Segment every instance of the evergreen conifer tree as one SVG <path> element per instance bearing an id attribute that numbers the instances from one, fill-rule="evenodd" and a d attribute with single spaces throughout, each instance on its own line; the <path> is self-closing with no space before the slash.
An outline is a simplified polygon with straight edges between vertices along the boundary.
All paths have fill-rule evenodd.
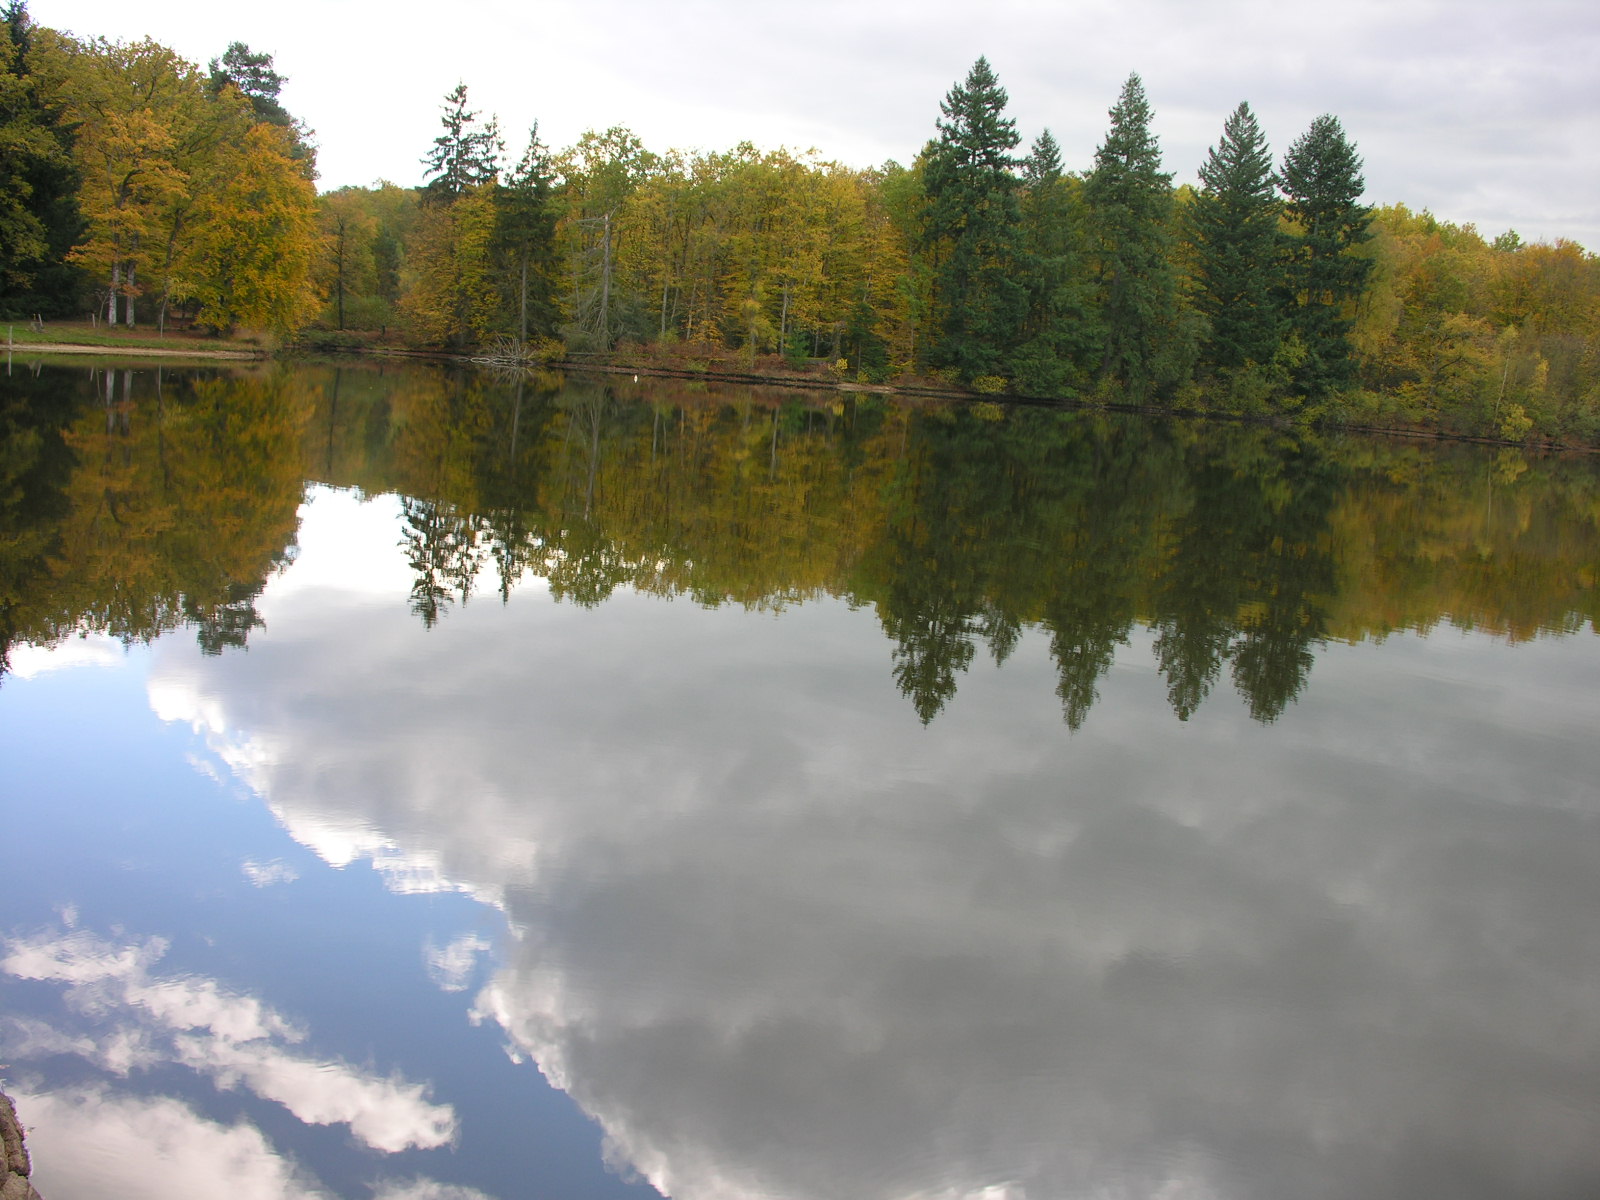
<path id="1" fill-rule="evenodd" d="M 1026 310 L 1026 291 L 1018 276 L 1020 214 L 1012 153 L 1019 140 L 1013 120 L 1003 116 L 1008 97 L 986 60 L 980 56 L 963 83 L 952 88 L 941 105 L 940 135 L 927 152 L 925 175 L 928 204 L 927 236 L 936 260 L 935 282 L 936 336 L 929 355 L 935 366 L 950 367 L 966 380 L 999 373 L 1018 338 Z"/>
<path id="2" fill-rule="evenodd" d="M 258 121 L 279 126 L 289 131 L 291 142 L 291 157 L 301 164 L 308 178 L 315 178 L 315 151 L 309 130 L 283 107 L 279 97 L 286 78 L 274 69 L 274 56 L 269 53 L 252 51 L 245 43 L 234 41 L 221 57 L 209 60 L 207 90 L 214 98 L 230 85 L 248 100 Z"/>
<path id="3" fill-rule="evenodd" d="M 555 302 L 556 251 L 555 240 L 556 217 L 553 198 L 554 173 L 548 148 L 540 141 L 536 122 L 530 133 L 528 145 L 519 162 L 496 191 L 496 244 L 504 265 L 503 270 L 519 343 L 525 343 L 530 335 L 552 335 L 558 323 Z"/>
<path id="4" fill-rule="evenodd" d="M 496 178 L 503 146 L 496 121 L 492 119 L 482 128 L 477 128 L 478 114 L 467 109 L 467 88 L 463 82 L 445 97 L 441 118 L 443 133 L 435 139 L 433 148 L 423 160 L 427 168 L 426 174 L 433 177 L 426 186 L 426 195 L 434 200 L 453 201 L 467 191 Z"/>
<path id="5" fill-rule="evenodd" d="M 1310 396 L 1323 395 L 1350 381 L 1353 371 L 1349 334 L 1354 303 L 1363 289 L 1371 262 L 1349 252 L 1366 238 L 1372 210 L 1358 203 L 1364 188 L 1361 160 L 1335 117 L 1325 114 L 1292 144 L 1283 162 L 1279 180 L 1296 233 L 1290 244 L 1288 270 L 1290 325 L 1304 345 L 1305 357 L 1297 371 L 1297 384 Z"/>
<path id="6" fill-rule="evenodd" d="M 1098 295 L 1103 334 L 1100 369 L 1101 380 L 1121 385 L 1140 400 L 1154 387 L 1175 381 L 1183 369 L 1184 347 L 1179 328 L 1176 276 L 1170 260 L 1172 204 L 1171 174 L 1161 171 L 1159 143 L 1150 129 L 1152 112 L 1138 74 L 1130 74 L 1110 115 L 1111 125 L 1084 187 L 1093 253 L 1097 259 Z"/>
<path id="7" fill-rule="evenodd" d="M 1201 358 L 1203 365 L 1226 372 L 1236 372 L 1251 363 L 1263 368 L 1273 361 L 1281 342 L 1283 321 L 1279 268 L 1279 204 L 1275 193 L 1273 165 L 1267 143 L 1249 106 L 1243 102 L 1225 121 L 1222 137 L 1198 172 L 1203 185 L 1191 208 L 1189 225 L 1193 251 L 1196 305 L 1210 322 Z"/>
<path id="8" fill-rule="evenodd" d="M 1023 165 L 1021 208 L 1021 275 L 1027 291 L 1027 307 L 1020 343 L 1011 358 L 1010 372 L 1019 390 L 1032 395 L 1059 395 L 1082 382 L 1083 369 L 1092 357 L 1095 328 L 1081 271 L 1081 233 L 1075 181 L 1063 176 L 1058 143 L 1047 128 L 1036 140 Z"/>

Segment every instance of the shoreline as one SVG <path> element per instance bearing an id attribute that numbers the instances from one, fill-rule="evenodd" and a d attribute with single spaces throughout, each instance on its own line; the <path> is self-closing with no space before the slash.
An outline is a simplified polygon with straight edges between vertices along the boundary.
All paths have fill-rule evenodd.
<path id="1" fill-rule="evenodd" d="M 562 359 L 543 364 L 543 369 L 750 386 L 772 387 L 925 400 L 1004 403 L 1285 427 L 1295 423 L 1281 416 L 1232 413 L 1070 398 L 978 393 L 959 388 L 925 383 L 867 384 L 820 375 L 687 368 L 616 360 L 603 362 Z M 113 356 L 232 362 L 260 362 L 275 358 L 340 357 L 374 360 L 398 358 L 482 367 L 489 365 L 482 357 L 469 354 L 387 347 L 336 350 L 311 353 L 211 348 L 188 350 L 130 345 L 111 346 L 64 343 L 25 343 L 7 347 L 8 361 L 17 354 Z M 1600 454 L 1600 446 L 1550 441 L 1528 442 L 1427 428 L 1335 423 L 1321 427 L 1336 432 L 1517 448 L 1532 452 Z"/>
<path id="2" fill-rule="evenodd" d="M 66 343 L 28 343 L 9 344 L 7 348 L 8 358 L 23 354 L 54 354 L 77 355 L 190 358 L 232 361 L 258 361 L 271 357 L 271 353 L 263 350 L 240 350 L 201 348 L 191 350 L 137 345 L 93 345 Z"/>

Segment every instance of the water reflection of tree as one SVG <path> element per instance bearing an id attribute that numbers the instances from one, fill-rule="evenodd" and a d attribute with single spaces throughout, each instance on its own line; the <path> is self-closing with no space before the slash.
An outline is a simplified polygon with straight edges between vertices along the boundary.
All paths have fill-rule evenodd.
<path id="1" fill-rule="evenodd" d="M 48 496 L 28 482 L 17 499 L 35 553 L 7 573 L 6 637 L 48 644 L 83 628 L 104 631 L 132 643 L 184 625 L 196 626 L 201 647 L 208 653 L 243 644 L 261 622 L 253 604 L 268 576 L 291 556 L 303 475 L 299 444 L 306 408 L 280 372 L 232 376 L 216 373 L 92 367 L 86 371 L 48 370 L 26 386 L 6 388 L 6 412 L 37 401 L 57 415 L 5 439 L 7 464 L 21 454 L 41 464 L 21 471 L 23 483 L 45 466 L 56 475 Z"/>
<path id="2" fill-rule="evenodd" d="M 593 606 L 622 588 L 770 608 L 828 593 L 875 609 L 891 642 L 890 671 L 920 717 L 930 721 L 952 697 L 981 644 L 1002 663 L 1031 628 L 1047 636 L 1065 721 L 1076 730 L 1089 716 L 1106 673 L 1141 622 L 1152 629 L 1156 663 L 1176 715 L 1191 717 L 1227 671 L 1256 719 L 1274 720 L 1304 687 L 1320 640 L 1382 627 L 1385 600 L 1357 600 L 1367 575 L 1386 572 L 1421 602 L 1441 577 L 1472 591 L 1473 614 L 1510 602 L 1530 612 L 1588 596 L 1578 562 L 1593 540 L 1593 483 L 1573 487 L 1547 522 L 1524 482 L 1496 473 L 1491 503 L 1460 502 L 1454 481 L 1427 495 L 1421 530 L 1403 508 L 1415 482 L 1383 475 L 1389 462 L 1425 477 L 1412 451 L 1374 452 L 1371 470 L 1308 439 L 1262 428 L 1203 427 L 1042 409 L 906 408 L 874 399 L 732 391 L 722 397 L 691 384 L 640 403 L 599 382 L 557 388 L 552 381 L 498 381 L 444 372 L 396 376 L 386 390 L 344 379 L 310 450 L 322 470 L 360 460 L 403 494 L 414 611 L 429 625 L 477 587 L 478 572 L 492 562 L 503 599 L 527 572 L 543 578 L 557 599 Z M 1476 545 L 1458 554 L 1417 546 L 1459 525 L 1461 539 L 1520 545 L 1516 587 L 1497 568 L 1517 556 Z M 369 440 L 355 456 L 334 446 L 340 436 Z M 1376 528 L 1376 538 L 1351 527 L 1352 514 Z"/>
<path id="3" fill-rule="evenodd" d="M 770 607 L 826 592 L 875 609 L 892 644 L 889 669 L 920 718 L 931 721 L 954 694 L 981 643 L 1002 663 L 1030 628 L 1048 635 L 1065 722 L 1079 729 L 1097 701 L 1101 682 L 1138 625 L 1148 624 L 1170 704 L 1181 720 L 1194 715 L 1226 670 L 1254 717 L 1274 720 L 1306 685 L 1316 646 L 1331 633 L 1340 590 L 1353 582 L 1333 551 L 1349 468 L 1311 439 L 1256 427 L 1205 427 L 1039 409 L 905 409 L 879 402 L 682 395 L 675 402 L 635 403 L 593 383 L 538 399 L 526 459 L 507 455 L 504 413 L 495 442 L 480 448 L 477 473 L 456 494 L 487 496 L 486 480 L 497 479 L 486 535 L 505 593 L 524 570 L 543 576 L 556 598 L 595 605 L 621 587 Z M 521 410 L 515 396 L 501 396 L 507 414 Z"/>
<path id="4" fill-rule="evenodd" d="M 406 497 L 402 499 L 403 539 L 408 564 L 415 575 L 410 592 L 410 607 L 428 629 L 434 627 L 455 596 L 464 604 L 469 600 L 479 572 L 489 557 L 487 519 L 470 514 L 464 514 L 447 505 Z"/>
<path id="5" fill-rule="evenodd" d="M 492 561 L 502 599 L 531 572 L 560 600 L 597 605 L 620 588 L 770 609 L 828 594 L 875 610 L 891 643 L 889 669 L 920 718 L 930 722 L 951 699 L 981 646 L 1001 664 L 1033 629 L 1047 639 L 1065 722 L 1081 728 L 1119 651 L 1145 623 L 1172 709 L 1183 720 L 1197 712 L 1226 671 L 1256 719 L 1275 720 L 1306 686 L 1317 644 L 1449 620 L 1519 638 L 1600 619 L 1592 566 L 1600 557 L 1600 475 L 1584 464 L 1363 441 L 1337 445 L 1257 427 L 1198 426 L 1035 408 L 908 407 L 874 398 L 679 386 L 638 402 L 599 383 L 562 387 L 558 380 L 340 366 L 286 375 L 87 370 L 11 379 L 0 402 L 0 635 L 48 642 L 84 625 L 136 640 L 187 624 L 208 654 L 243 645 L 260 625 L 255 598 L 291 554 L 302 473 L 373 492 L 400 491 L 413 611 L 429 626 L 472 594 Z"/>
<path id="6" fill-rule="evenodd" d="M 25 369 L 9 371 L 0 390 L 0 679 L 9 668 L 9 652 L 39 604 L 39 592 L 50 576 L 48 560 L 59 542 L 60 525 L 70 508 L 67 490 L 75 460 L 64 436 L 84 400 L 79 392 L 62 396 L 53 379 Z"/>
<path id="7" fill-rule="evenodd" d="M 1274 720 L 1301 691 L 1312 665 L 1311 646 L 1324 637 L 1327 599 L 1335 580 L 1327 530 L 1336 492 L 1336 468 L 1311 442 L 1256 428 L 1190 451 L 1183 488 L 1151 594 L 1156 659 L 1175 713 L 1184 720 L 1194 713 L 1230 661 L 1233 681 L 1257 720 Z"/>

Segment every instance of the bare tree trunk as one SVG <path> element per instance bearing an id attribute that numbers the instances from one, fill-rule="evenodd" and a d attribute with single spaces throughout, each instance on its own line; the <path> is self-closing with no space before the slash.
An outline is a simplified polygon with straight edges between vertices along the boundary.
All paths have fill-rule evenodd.
<path id="1" fill-rule="evenodd" d="M 345 327 L 344 295 L 345 291 L 345 251 L 346 221 L 341 217 L 337 224 L 336 247 L 336 293 L 337 327 L 339 331 L 343 331 Z"/>
<path id="2" fill-rule="evenodd" d="M 118 302 L 121 280 L 121 261 L 114 261 L 108 291 L 106 316 L 108 325 L 114 328 L 118 323 Z"/>
<path id="3" fill-rule="evenodd" d="M 609 302 L 612 268 L 611 215 L 608 211 L 604 218 L 603 231 L 603 257 L 600 330 L 603 348 L 608 350 L 612 347 L 609 322 Z"/>

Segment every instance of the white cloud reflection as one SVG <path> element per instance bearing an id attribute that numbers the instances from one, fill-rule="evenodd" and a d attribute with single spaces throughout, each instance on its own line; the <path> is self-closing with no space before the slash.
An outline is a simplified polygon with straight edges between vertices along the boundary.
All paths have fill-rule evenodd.
<path id="1" fill-rule="evenodd" d="M 228 1126 L 206 1119 L 177 1099 L 119 1095 L 104 1086 L 91 1085 L 39 1093 L 20 1092 L 15 1098 L 25 1118 L 36 1187 L 50 1200 L 199 1200 L 281 1200 L 285 1197 L 326 1198 L 330 1193 L 276 1151 L 257 1128 L 242 1124 Z"/>
<path id="2" fill-rule="evenodd" d="M 345 1124 L 364 1145 L 388 1153 L 450 1144 L 457 1131 L 453 1108 L 428 1101 L 426 1085 L 385 1078 L 338 1061 L 309 1056 L 294 1049 L 307 1035 L 258 999 L 229 990 L 214 980 L 194 976 L 157 974 L 152 970 L 166 952 L 167 943 L 159 937 L 132 943 L 110 941 L 83 930 L 64 933 L 49 932 L 10 939 L 0 969 L 17 978 L 62 984 L 69 1007 L 111 1027 L 91 1040 L 57 1031 L 36 1021 L 7 1023 L 8 1036 L 30 1054 L 72 1052 L 121 1077 L 161 1063 L 177 1063 L 201 1073 L 222 1089 L 243 1089 L 284 1106 L 302 1122 L 318 1125 Z"/>
<path id="3" fill-rule="evenodd" d="M 19 679 L 30 679 L 49 672 L 80 667 L 106 667 L 119 665 L 127 656 L 127 649 L 121 642 L 109 635 L 85 632 L 74 636 L 70 636 L 51 646 L 38 646 L 26 643 L 17 644 L 10 649 L 8 673 Z"/>
<path id="4" fill-rule="evenodd" d="M 442 948 L 430 944 L 424 947 L 424 960 L 431 979 L 444 991 L 463 991 L 469 986 L 481 956 L 492 949 L 492 944 L 479 934 L 470 932 L 461 935 Z"/>
<path id="5" fill-rule="evenodd" d="M 892 689 L 887 648 L 869 612 L 818 602 L 773 617 L 620 596 L 593 612 L 536 600 L 468 607 L 424 634 L 398 597 L 391 611 L 286 606 L 250 654 L 203 661 L 189 646 L 163 643 L 153 672 L 169 694 L 214 697 L 216 746 L 268 742 L 281 752 L 237 761 L 289 831 L 363 830 L 341 853 L 414 860 L 507 911 L 515 935 L 474 1009 L 602 1123 L 611 1156 L 678 1200 L 1045 1196 L 1484 1198 L 1590 1196 L 1600 1184 L 1600 1026 L 1592 1019 L 1600 887 L 1589 848 L 1596 819 L 1596 640 L 1548 638 L 1514 648 L 1456 630 L 1324 650 L 1302 700 L 1269 729 L 1221 693 L 1184 724 L 1169 717 L 1143 632 L 1119 659 L 1082 734 L 1061 725 L 1042 637 L 1028 634 L 1002 672 L 976 665 L 947 711 L 926 729 Z M 454 983 L 471 955 L 465 945 L 440 951 L 437 977 Z"/>
<path id="6" fill-rule="evenodd" d="M 263 888 L 277 884 L 292 883 L 300 877 L 298 871 L 288 864 L 276 859 L 265 863 L 246 859 L 241 865 L 242 872 L 252 885 Z"/>

